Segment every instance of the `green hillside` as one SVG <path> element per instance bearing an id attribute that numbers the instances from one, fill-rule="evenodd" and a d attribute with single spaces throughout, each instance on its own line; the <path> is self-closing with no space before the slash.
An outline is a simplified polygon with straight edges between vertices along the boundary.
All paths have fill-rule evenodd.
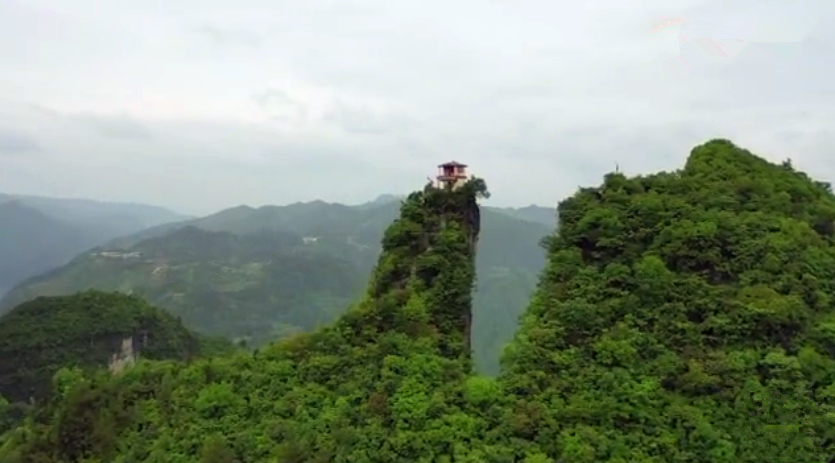
<path id="1" fill-rule="evenodd" d="M 518 335 L 504 359 L 503 382 L 514 403 L 506 428 L 509 438 L 527 440 L 556 461 L 583 463 L 614 462 L 826 462 L 835 456 L 835 330 L 835 233 L 835 198 L 827 184 L 815 182 L 786 163 L 778 167 L 721 139 L 694 148 L 682 170 L 632 178 L 609 173 L 600 187 L 583 189 L 559 205 L 560 232 L 549 240 L 549 262 Z"/>
<path id="2" fill-rule="evenodd" d="M 60 398 L 37 411 L 23 426 L 0 437 L 0 462 L 140 462 L 537 463 L 774 463 L 831 461 L 835 452 L 835 343 L 833 295 L 835 289 L 835 199 L 827 184 L 813 181 L 787 164 L 775 166 L 721 139 L 695 147 L 681 171 L 629 178 L 613 172 L 599 187 L 584 188 L 559 205 L 559 231 L 547 240 L 548 260 L 522 326 L 504 357 L 499 378 L 473 376 L 467 347 L 475 244 L 481 245 L 477 196 L 486 190 L 480 181 L 456 192 L 428 189 L 410 196 L 389 228 L 365 298 L 331 326 L 248 353 L 191 362 L 141 362 L 118 376 L 103 373 L 63 380 Z"/>
<path id="3" fill-rule="evenodd" d="M 251 346 L 330 323 L 361 295 L 379 255 L 384 229 L 398 216 L 399 200 L 363 206 L 348 206 L 317 201 L 286 206 L 236 207 L 203 218 L 148 229 L 76 258 L 71 264 L 22 283 L 0 300 L 0 311 L 38 295 L 60 295 L 90 288 L 133 292 L 183 318 L 186 325 L 201 332 L 247 339 Z M 542 224 L 525 221 L 488 208 L 483 214 L 477 269 L 480 275 L 475 294 L 473 343 L 479 371 L 496 374 L 501 350 L 511 338 L 544 264 L 544 252 L 537 243 L 552 230 Z"/>
<path id="4" fill-rule="evenodd" d="M 209 342 L 187 330 L 179 320 L 136 297 L 121 294 L 91 291 L 68 296 L 38 298 L 20 305 L 0 318 L 0 395 L 12 401 L 27 401 L 30 397 L 44 398 L 52 387 L 52 376 L 59 368 L 75 366 L 85 368 L 106 367 L 113 354 L 118 354 L 123 339 L 131 339 L 138 357 L 150 359 L 174 359 L 183 360 L 200 354 L 202 342 Z"/>
<path id="5" fill-rule="evenodd" d="M 354 264 L 305 245 L 301 238 L 292 234 L 277 232 L 241 236 L 223 232 L 209 232 L 192 226 L 176 230 L 162 237 L 148 239 L 126 250 L 108 252 L 96 250 L 78 257 L 67 266 L 29 281 L 8 294 L 2 305 L 14 305 L 37 296 L 70 294 L 88 288 L 136 294 L 182 318 L 186 326 L 203 333 L 243 339 L 255 345 L 300 331 L 307 331 L 331 321 L 350 304 L 365 282 L 365 277 Z"/>

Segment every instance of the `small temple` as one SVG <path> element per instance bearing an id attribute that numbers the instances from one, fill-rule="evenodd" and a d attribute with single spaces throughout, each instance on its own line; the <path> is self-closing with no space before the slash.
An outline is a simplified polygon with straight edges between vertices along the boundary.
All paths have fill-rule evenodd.
<path id="1" fill-rule="evenodd" d="M 439 188 L 445 188 L 454 190 L 458 188 L 467 181 L 468 175 L 466 171 L 467 165 L 459 163 L 455 161 L 451 161 L 438 166 L 439 172 L 436 178 L 437 182 L 436 186 Z"/>

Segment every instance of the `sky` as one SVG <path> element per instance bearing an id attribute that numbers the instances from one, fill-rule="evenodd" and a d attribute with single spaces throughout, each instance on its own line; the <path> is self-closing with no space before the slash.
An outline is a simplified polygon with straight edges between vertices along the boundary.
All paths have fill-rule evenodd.
<path id="1" fill-rule="evenodd" d="M 454 160 L 468 164 L 472 173 L 486 180 L 492 194 L 490 206 L 554 206 L 581 186 L 597 185 L 610 170 L 636 174 L 679 168 L 695 144 L 723 137 L 773 161 L 791 158 L 795 166 L 822 180 L 835 180 L 835 89 L 835 34 L 820 26 L 818 18 L 833 17 L 833 2 L 756 0 L 591 0 L 570 3 L 560 0 L 357 0 L 199 0 L 0 0 L 0 192 L 138 202 L 165 206 L 187 214 L 206 214 L 241 204 L 254 206 L 320 199 L 351 204 L 368 201 L 383 193 L 402 194 L 422 187 L 439 163 Z M 726 56 L 708 52 L 704 38 L 720 40 Z"/>

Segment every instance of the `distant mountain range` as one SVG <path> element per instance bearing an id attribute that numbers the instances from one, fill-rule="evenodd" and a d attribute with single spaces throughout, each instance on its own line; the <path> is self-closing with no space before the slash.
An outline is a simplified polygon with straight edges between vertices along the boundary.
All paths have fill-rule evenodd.
<path id="1" fill-rule="evenodd" d="M 94 230 L 102 236 L 114 235 L 116 236 L 130 234 L 143 229 L 169 222 L 186 220 L 193 217 L 172 211 L 163 207 L 143 204 L 100 201 L 86 199 L 66 198 L 57 198 L 29 195 L 19 195 L 0 193 L 0 203 L 16 201 L 68 224 L 85 229 Z"/>
<path id="2" fill-rule="evenodd" d="M 182 318 L 186 325 L 201 332 L 243 339 L 256 345 L 300 331 L 307 331 L 333 320 L 361 295 L 378 255 L 383 231 L 399 215 L 399 197 L 388 194 L 358 207 L 315 201 L 284 206 L 234 207 L 208 216 L 166 223 L 162 220 L 140 231 L 116 238 L 79 255 L 66 265 L 25 280 L 0 300 L 0 313 L 38 295 L 62 295 L 88 289 L 113 290 L 136 294 Z M 519 209 L 482 207 L 482 227 L 477 258 L 478 282 L 475 295 L 474 348 L 481 371 L 497 372 L 500 349 L 511 338 L 544 264 L 544 252 L 537 244 L 543 236 L 554 232 L 555 210 L 531 206 Z"/>
<path id="3" fill-rule="evenodd" d="M 549 208 L 533 205 L 519 208 L 504 207 L 506 208 L 489 208 L 496 211 L 527 221 L 544 224 L 552 228 L 556 226 L 557 221 L 555 208 Z"/>
<path id="4" fill-rule="evenodd" d="M 556 212 L 555 208 L 549 208 L 531 204 L 531 205 L 517 208 L 509 207 L 501 207 L 481 206 L 487 209 L 506 214 L 526 221 L 545 224 L 550 227 L 556 226 Z M 370 207 L 377 206 L 399 201 L 405 198 L 405 195 L 382 194 L 373 200 L 363 204 L 358 207 Z"/>
<path id="5" fill-rule="evenodd" d="M 110 239 L 164 223 L 186 219 L 187 217 L 159 207 L 131 204 L 108 203 L 87 200 L 47 198 L 43 197 L 0 194 L 0 293 L 24 279 L 64 264 L 77 254 Z"/>

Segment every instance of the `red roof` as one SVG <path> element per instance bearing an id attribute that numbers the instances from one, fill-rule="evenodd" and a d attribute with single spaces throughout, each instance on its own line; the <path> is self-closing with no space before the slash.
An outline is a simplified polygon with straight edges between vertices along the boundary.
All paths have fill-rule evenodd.
<path id="1" fill-rule="evenodd" d="M 452 161 L 445 163 L 438 166 L 439 167 L 467 167 L 467 165 L 459 163 L 455 161 Z"/>

